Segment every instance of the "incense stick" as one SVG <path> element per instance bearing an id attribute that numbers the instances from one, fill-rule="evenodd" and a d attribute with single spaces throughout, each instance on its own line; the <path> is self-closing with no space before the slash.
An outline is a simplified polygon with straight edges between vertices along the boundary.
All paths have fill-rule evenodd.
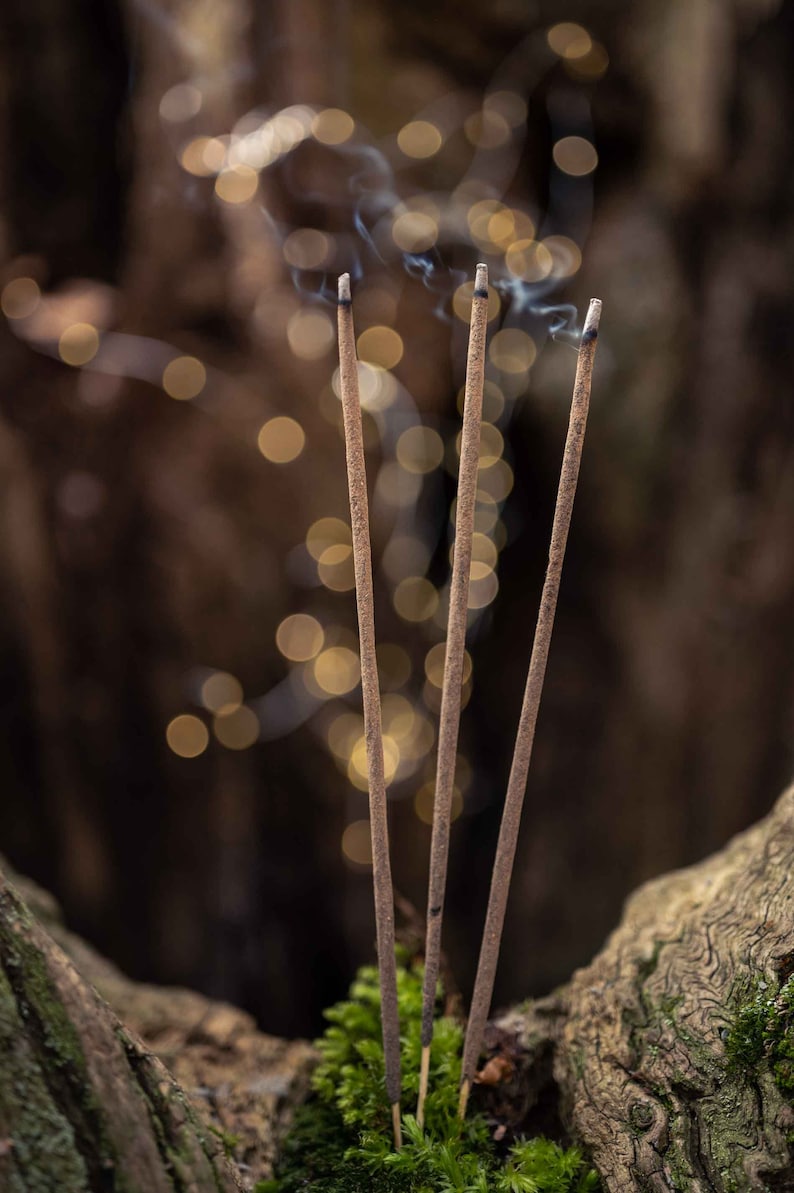
<path id="1" fill-rule="evenodd" d="M 387 805 L 382 738 L 381 708 L 375 644 L 374 609 L 367 490 L 353 318 L 349 274 L 339 277 L 338 332 L 340 367 L 340 387 L 343 413 L 359 633 L 364 722 L 369 781 L 369 800 L 373 863 L 373 878 L 386 1090 L 391 1107 L 395 1147 L 401 1147 L 400 1108 L 401 1078 L 395 948 L 394 903 L 389 852 Z"/>
<path id="2" fill-rule="evenodd" d="M 477 264 L 470 325 L 457 496 L 455 534 L 440 718 L 428 893 L 421 1041 L 422 1045 L 417 1120 L 421 1127 L 424 1122 L 424 1105 L 427 1092 L 435 1000 L 439 969 L 442 925 L 460 715 L 477 479 L 485 365 L 485 351 L 488 314 L 488 273 L 486 264 Z"/>
<path id="3" fill-rule="evenodd" d="M 553 627 L 563 561 L 576 489 L 590 399 L 592 374 L 602 303 L 594 298 L 590 303 L 580 346 L 567 436 L 554 515 L 547 572 L 545 578 L 501 823 L 479 960 L 463 1052 L 459 1113 L 464 1118 L 490 1006 L 527 779 L 542 688 Z"/>

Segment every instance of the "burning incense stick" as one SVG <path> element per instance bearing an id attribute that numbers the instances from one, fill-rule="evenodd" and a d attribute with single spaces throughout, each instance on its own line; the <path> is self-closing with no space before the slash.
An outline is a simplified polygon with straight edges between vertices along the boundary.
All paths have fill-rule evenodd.
<path id="1" fill-rule="evenodd" d="M 511 876 L 542 688 L 553 627 L 563 561 L 576 489 L 590 399 L 592 374 L 602 303 L 594 298 L 590 303 L 580 346 L 569 422 L 552 529 L 548 567 L 543 588 L 528 674 L 502 817 L 478 966 L 464 1046 L 459 1111 L 464 1117 L 490 1007 Z"/>
<path id="2" fill-rule="evenodd" d="M 401 1074 L 395 950 L 394 906 L 389 849 L 386 788 L 384 770 L 380 697 L 375 644 L 373 592 L 367 491 L 352 305 L 349 274 L 339 277 L 338 298 L 338 333 L 340 368 L 340 386 L 343 411 L 360 647 L 361 673 L 365 735 L 369 780 L 369 800 L 373 863 L 373 876 L 386 1089 L 392 1112 L 395 1147 L 401 1146 L 400 1108 Z"/>
<path id="3" fill-rule="evenodd" d="M 424 1105 L 427 1092 L 434 1009 L 440 961 L 440 948 L 460 714 L 477 478 L 485 364 L 485 349 L 488 314 L 488 273 L 486 264 L 477 264 L 471 316 L 458 482 L 454 549 L 440 718 L 428 895 L 421 1042 L 422 1046 L 417 1121 L 421 1127 L 424 1122 Z"/>

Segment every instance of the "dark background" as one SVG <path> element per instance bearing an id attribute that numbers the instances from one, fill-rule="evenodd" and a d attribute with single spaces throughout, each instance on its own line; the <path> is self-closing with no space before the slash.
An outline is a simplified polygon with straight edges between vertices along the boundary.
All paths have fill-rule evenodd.
<path id="1" fill-rule="evenodd" d="M 583 267 L 534 304 L 605 302 L 593 409 L 527 799 L 496 1000 L 546 991 L 591 957 L 617 918 L 624 895 L 650 875 L 697 860 L 766 812 L 791 775 L 794 737 L 794 423 L 791 386 L 794 217 L 793 6 L 768 0 L 512 3 L 253 0 L 5 1 L 0 12 L 0 286 L 32 277 L 43 297 L 23 318 L 7 288 L 0 325 L 0 847 L 12 863 L 56 892 L 72 924 L 137 978 L 189 984 L 252 1009 L 270 1032 L 309 1034 L 373 947 L 369 873 L 341 850 L 345 826 L 366 817 L 366 803 L 327 748 L 332 719 L 357 709 L 357 691 L 322 702 L 291 733 L 276 732 L 273 710 L 295 704 L 275 635 L 283 617 L 306 611 L 326 627 L 326 644 L 352 644 L 354 596 L 311 580 L 302 543 L 317 518 L 346 515 L 342 447 L 332 392 L 333 343 L 308 358 L 289 320 L 302 310 L 334 312 L 315 295 L 343 268 L 362 269 L 355 307 L 359 329 L 394 322 L 405 348 L 395 374 L 426 423 L 453 443 L 466 327 L 450 311 L 451 294 L 482 255 L 463 228 L 418 262 L 374 251 L 368 236 L 407 199 L 431 195 L 440 213 L 463 209 L 458 184 L 468 174 L 582 247 Z M 473 684 L 461 731 L 463 810 L 453 833 L 446 938 L 454 973 L 468 994 L 543 570 L 575 357 L 541 317 L 505 300 L 496 323 L 532 331 L 541 352 L 500 422 L 515 483 L 502 510 L 497 596 L 472 626 Z M 357 121 L 353 138 L 336 148 L 306 136 L 263 168 L 250 201 L 232 204 L 179 163 L 193 138 L 226 136 L 254 108 L 262 123 L 294 104 L 345 109 Z M 433 774 L 428 742 L 413 771 L 392 787 L 393 870 L 400 892 L 422 909 L 430 828 L 417 817 L 414 794 Z M 380 640 L 402 646 L 412 665 L 401 695 L 432 725 L 422 663 L 441 626 L 404 622 L 391 606 L 395 575 L 379 567 L 375 581 Z M 400 534 L 425 542 L 429 579 L 443 585 L 452 477 L 440 468 L 401 513 Z M 241 749 L 224 747 L 199 692 L 212 669 L 235 675 L 262 724 L 262 739 Z M 462 128 L 489 92 L 506 87 L 525 98 L 529 113 L 501 147 L 477 155 Z M 307 444 L 294 463 L 272 464 L 256 450 L 258 428 L 278 414 L 300 422 Z M 305 226 L 337 237 L 327 273 L 287 268 L 285 238 Z M 159 384 L 164 362 L 179 352 L 202 360 L 208 381 L 194 401 L 173 401 Z M 420 114 L 443 125 L 444 148 L 428 160 L 406 160 L 394 135 Z M 596 172 L 573 180 L 552 164 L 559 134 L 592 138 L 600 156 Z M 59 360 L 59 335 L 77 321 L 106 334 L 99 356 L 78 368 Z M 165 729 L 183 713 L 207 724 L 208 747 L 192 759 L 170 750 Z M 545 32 L 562 21 L 579 22 L 598 46 L 578 59 L 551 52 Z M 367 422 L 373 478 L 394 455 L 388 412 Z M 184 82 L 200 95 L 201 109 L 178 120 L 160 114 L 164 96 Z M 393 508 L 373 513 L 376 561 L 396 530 Z M 491 278 L 509 276 L 494 246 Z"/>

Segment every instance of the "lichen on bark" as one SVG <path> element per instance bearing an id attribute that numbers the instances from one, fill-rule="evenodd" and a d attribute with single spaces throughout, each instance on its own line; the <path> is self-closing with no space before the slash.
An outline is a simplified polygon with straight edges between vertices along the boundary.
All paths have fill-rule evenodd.
<path id="1" fill-rule="evenodd" d="M 787 790 L 768 817 L 700 864 L 655 880 L 630 896 L 621 922 L 596 958 L 550 997 L 522 1005 L 489 1027 L 490 1050 L 503 1053 L 510 1079 L 480 1087 L 476 1097 L 493 1119 L 532 1134 L 558 1122 L 592 1159 L 608 1193 L 768 1193 L 794 1189 L 794 909 L 789 877 L 794 867 L 794 795 Z M 244 1167 L 247 1187 L 267 1176 L 291 1112 L 305 1097 L 313 1054 L 309 1046 L 264 1038 L 246 1014 L 188 992 L 132 984 L 60 925 L 45 897 L 26 886 L 27 896 L 77 962 L 81 978 L 7 883 L 0 879 L 0 1188 L 13 1193 L 77 1193 L 97 1189 L 230 1193 L 241 1185 L 224 1158 L 220 1136 L 239 1135 L 231 1150 Z M 86 974 L 146 1039 L 146 1047 L 116 1019 L 86 981 Z M 148 1049 L 158 1052 L 182 1084 L 178 1086 Z"/>
<path id="2" fill-rule="evenodd" d="M 37 923 L 12 887 L 0 876 L 0 1187 L 15 1193 L 100 1193 L 231 1193 L 242 1188 L 219 1143 L 204 1126 L 167 1071 L 120 1022 Z"/>
<path id="3" fill-rule="evenodd" d="M 554 1072 L 564 1118 L 592 1156 L 608 1190 L 696 1193 L 741 1193 L 794 1188 L 791 1143 L 794 1113 L 791 1102 L 792 1013 L 787 982 L 794 964 L 794 908 L 790 877 L 794 860 L 794 788 L 783 794 L 770 815 L 705 862 L 649 882 L 628 899 L 622 920 L 592 964 L 578 971 L 557 997 L 562 1011 L 553 1022 Z M 737 1051 L 737 1030 L 762 984 L 768 990 L 766 1027 L 757 1028 L 754 1056 Z M 506 1021 L 521 1034 L 537 1029 L 537 1014 L 533 1010 Z"/>

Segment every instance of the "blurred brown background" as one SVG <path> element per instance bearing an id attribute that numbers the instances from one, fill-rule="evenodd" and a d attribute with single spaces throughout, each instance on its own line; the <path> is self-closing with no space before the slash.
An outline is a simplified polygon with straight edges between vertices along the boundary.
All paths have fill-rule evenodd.
<path id="1" fill-rule="evenodd" d="M 666 0 L 472 3 L 292 0 L 5 0 L 0 13 L 0 653 L 0 848 L 15 865 L 55 890 L 74 925 L 136 977 L 190 984 L 255 1010 L 266 1030 L 307 1034 L 373 948 L 350 567 L 344 526 L 346 496 L 334 372 L 332 291 L 336 272 L 353 270 L 364 373 L 391 786 L 394 875 L 401 892 L 423 909 L 439 662 L 460 387 L 465 356 L 465 281 L 484 258 L 496 283 L 467 706 L 461 731 L 460 812 L 453 834 L 446 939 L 454 971 L 468 993 L 542 574 L 574 366 L 571 329 L 591 294 L 605 300 L 594 406 L 528 793 L 497 1000 L 544 992 L 590 957 L 616 919 L 624 895 L 644 878 L 703 856 L 766 811 L 791 774 L 794 737 L 794 417 L 791 392 L 794 217 L 794 11 L 776 0 Z"/>

